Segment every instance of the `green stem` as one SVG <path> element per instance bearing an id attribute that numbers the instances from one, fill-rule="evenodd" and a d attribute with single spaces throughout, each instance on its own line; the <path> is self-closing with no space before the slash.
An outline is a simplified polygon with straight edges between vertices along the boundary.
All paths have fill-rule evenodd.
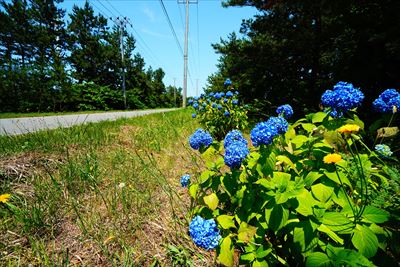
<path id="1" fill-rule="evenodd" d="M 356 213 L 350 200 L 348 195 L 344 189 L 344 185 L 337 170 L 336 165 L 335 167 L 335 171 L 339 180 L 341 187 L 344 193 L 349 204 L 351 209 L 352 209 L 353 215 L 355 219 L 355 224 L 356 222 L 356 218 L 357 220 Z"/>

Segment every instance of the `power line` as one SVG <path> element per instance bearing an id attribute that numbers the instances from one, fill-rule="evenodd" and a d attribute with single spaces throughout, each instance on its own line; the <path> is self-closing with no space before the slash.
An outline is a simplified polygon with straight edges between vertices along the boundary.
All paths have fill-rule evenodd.
<path id="1" fill-rule="evenodd" d="M 172 32 L 174 37 L 179 50 L 182 55 L 183 55 L 183 50 L 180 44 L 175 31 L 170 19 L 170 18 L 164 4 L 163 0 L 159 0 L 160 3 L 165 16 L 166 16 L 169 26 Z"/>
<path id="2" fill-rule="evenodd" d="M 109 9 L 100 1 L 98 0 L 98 1 L 111 15 L 115 17 L 115 14 Z"/>

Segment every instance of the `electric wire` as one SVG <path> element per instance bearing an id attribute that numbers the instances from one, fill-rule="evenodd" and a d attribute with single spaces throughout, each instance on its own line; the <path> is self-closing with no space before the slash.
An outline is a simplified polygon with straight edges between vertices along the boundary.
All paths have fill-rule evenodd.
<path id="1" fill-rule="evenodd" d="M 179 50 L 182 56 L 183 56 L 183 50 L 177 37 L 176 33 L 172 24 L 169 16 L 164 4 L 163 0 L 159 0 L 160 3 L 165 16 L 167 19 L 169 26 L 174 37 Z"/>

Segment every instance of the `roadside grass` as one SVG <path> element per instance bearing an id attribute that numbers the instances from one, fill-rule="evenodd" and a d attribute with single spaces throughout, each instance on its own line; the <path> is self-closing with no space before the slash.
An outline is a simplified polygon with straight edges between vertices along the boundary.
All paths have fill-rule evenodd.
<path id="1" fill-rule="evenodd" d="M 139 110 L 92 110 L 89 110 L 85 111 L 75 111 L 55 112 L 29 112 L 25 113 L 15 112 L 1 112 L 0 115 L 0 119 L 15 118 L 33 117 L 50 116 L 72 115 L 85 114 L 105 113 L 116 112 L 137 111 Z"/>
<path id="2" fill-rule="evenodd" d="M 0 260 L 6 266 L 92 266 L 214 266 L 214 253 L 201 251 L 192 244 L 187 234 L 188 224 L 187 211 L 189 207 L 186 189 L 180 187 L 179 180 L 181 175 L 195 170 L 195 165 L 202 164 L 197 157 L 192 156 L 192 152 L 186 140 L 198 125 L 190 117 L 190 110 L 179 110 L 166 113 L 87 125 L 11 137 L 0 137 L 0 194 L 7 193 L 13 194 L 10 201 L 0 205 Z"/>

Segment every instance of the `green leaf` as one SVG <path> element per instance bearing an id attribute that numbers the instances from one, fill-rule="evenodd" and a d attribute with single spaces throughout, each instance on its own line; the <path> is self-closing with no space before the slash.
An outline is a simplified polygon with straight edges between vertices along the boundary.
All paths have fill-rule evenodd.
<path id="1" fill-rule="evenodd" d="M 312 207 L 318 203 L 313 197 L 309 191 L 305 190 L 304 191 L 304 192 L 296 197 L 297 200 L 299 204 L 297 208 L 296 209 L 297 212 L 304 216 L 306 216 L 313 215 L 313 211 Z"/>
<path id="2" fill-rule="evenodd" d="M 318 112 L 314 114 L 313 115 L 311 119 L 312 123 L 319 123 L 323 121 L 328 115 L 327 113 L 322 112 Z"/>
<path id="3" fill-rule="evenodd" d="M 281 162 L 285 163 L 297 172 L 296 168 L 293 162 L 286 156 L 282 155 L 278 155 L 276 158 L 277 161 L 281 161 Z"/>
<path id="4" fill-rule="evenodd" d="M 308 141 L 308 137 L 303 135 L 297 135 L 296 137 L 291 140 L 291 143 L 295 144 L 297 148 L 301 147 L 304 143 Z"/>
<path id="5" fill-rule="evenodd" d="M 256 258 L 256 255 L 252 252 L 253 253 L 242 254 L 240 257 L 241 260 L 251 262 Z"/>
<path id="6" fill-rule="evenodd" d="M 258 228 L 247 224 L 246 222 L 242 222 L 239 227 L 238 234 L 238 241 L 242 242 L 247 243 L 251 240 L 256 233 L 257 229 Z"/>
<path id="7" fill-rule="evenodd" d="M 352 232 L 354 227 L 354 225 L 347 217 L 340 213 L 336 212 L 326 212 L 323 217 L 322 219 L 322 223 L 328 227 L 330 229 L 335 232 L 337 232 L 341 234 L 347 234 Z"/>
<path id="8" fill-rule="evenodd" d="M 334 262 L 336 263 L 335 266 L 358 266 L 368 267 L 372 267 L 376 266 L 360 253 L 354 250 L 346 249 L 342 249 L 337 252 L 333 259 Z"/>
<path id="9" fill-rule="evenodd" d="M 300 124 L 303 128 L 303 129 L 310 133 L 314 132 L 313 131 L 316 127 L 316 125 L 311 123 L 302 123 Z"/>
<path id="10" fill-rule="evenodd" d="M 267 267 L 269 266 L 267 262 L 268 261 L 262 260 L 257 260 L 252 263 L 252 267 Z"/>
<path id="11" fill-rule="evenodd" d="M 216 194 L 214 193 L 211 194 L 206 196 L 203 199 L 205 203 L 211 210 L 215 210 L 217 207 L 219 203 L 219 200 Z"/>
<path id="12" fill-rule="evenodd" d="M 202 184 L 207 182 L 215 173 L 215 172 L 209 170 L 205 170 L 207 171 L 202 172 L 200 176 L 200 183 L 202 183 Z"/>
<path id="13" fill-rule="evenodd" d="M 273 172 L 273 181 L 280 192 L 284 192 L 286 189 L 291 178 L 291 175 L 287 173 L 281 172 Z"/>
<path id="14" fill-rule="evenodd" d="M 321 252 L 314 252 L 307 257 L 306 264 L 307 267 L 330 267 L 331 265 L 331 261 L 326 254 L 325 254 Z"/>
<path id="15" fill-rule="evenodd" d="M 341 238 L 335 233 L 325 225 L 323 224 L 321 224 L 317 229 L 321 232 L 323 232 L 329 236 L 333 240 L 341 245 L 345 244 L 344 243 L 343 239 Z"/>
<path id="16" fill-rule="evenodd" d="M 311 190 L 316 199 L 320 201 L 325 203 L 326 202 L 330 199 L 331 196 L 334 191 L 334 188 L 327 186 L 321 183 L 319 183 L 312 186 L 311 185 Z"/>
<path id="17" fill-rule="evenodd" d="M 283 207 L 283 205 L 274 205 L 272 209 L 266 209 L 265 212 L 265 216 L 267 221 L 269 225 L 269 228 L 273 230 L 273 231 L 277 231 L 284 227 L 289 217 L 289 210 Z"/>
<path id="18" fill-rule="evenodd" d="M 220 252 L 218 256 L 220 263 L 226 266 L 230 267 L 234 265 L 234 250 L 230 236 L 226 236 L 222 241 L 220 247 Z"/>
<path id="19" fill-rule="evenodd" d="M 234 216 L 225 215 L 221 215 L 216 218 L 216 219 L 218 223 L 223 229 L 236 228 L 234 220 Z"/>
<path id="20" fill-rule="evenodd" d="M 370 222 L 375 223 L 382 223 L 388 221 L 390 215 L 388 212 L 378 208 L 371 206 L 367 206 L 364 211 L 363 215 L 362 216 Z"/>
<path id="21" fill-rule="evenodd" d="M 357 248 L 359 252 L 368 258 L 372 257 L 376 254 L 378 247 L 378 241 L 377 236 L 373 233 L 371 229 L 364 225 L 356 225 L 356 227 L 354 230 L 354 234 L 352 238 L 352 242 L 355 248 Z"/>
<path id="22" fill-rule="evenodd" d="M 328 171 L 324 172 L 325 176 L 329 179 L 333 181 L 337 184 L 339 185 L 341 184 L 340 181 L 341 180 L 342 183 L 348 185 L 351 189 L 352 187 L 352 186 L 350 182 L 345 174 L 339 171 L 339 178 L 336 172 L 326 172 Z M 340 180 L 339 179 L 340 176 Z"/>
<path id="23" fill-rule="evenodd" d="M 197 191 L 199 187 L 199 184 L 193 184 L 189 186 L 189 193 L 192 198 L 195 199 L 197 198 Z"/>
<path id="24" fill-rule="evenodd" d="M 307 252 L 310 252 L 317 246 L 318 242 L 318 237 L 311 224 L 311 220 L 306 220 L 308 221 L 303 221 L 299 223 L 298 224 L 294 229 L 293 234 L 293 242 L 295 247 L 300 253 L 308 255 L 307 254 Z"/>
<path id="25" fill-rule="evenodd" d="M 319 173 L 314 171 L 310 171 L 307 175 L 304 180 L 305 186 L 310 186 L 323 175 Z"/>

